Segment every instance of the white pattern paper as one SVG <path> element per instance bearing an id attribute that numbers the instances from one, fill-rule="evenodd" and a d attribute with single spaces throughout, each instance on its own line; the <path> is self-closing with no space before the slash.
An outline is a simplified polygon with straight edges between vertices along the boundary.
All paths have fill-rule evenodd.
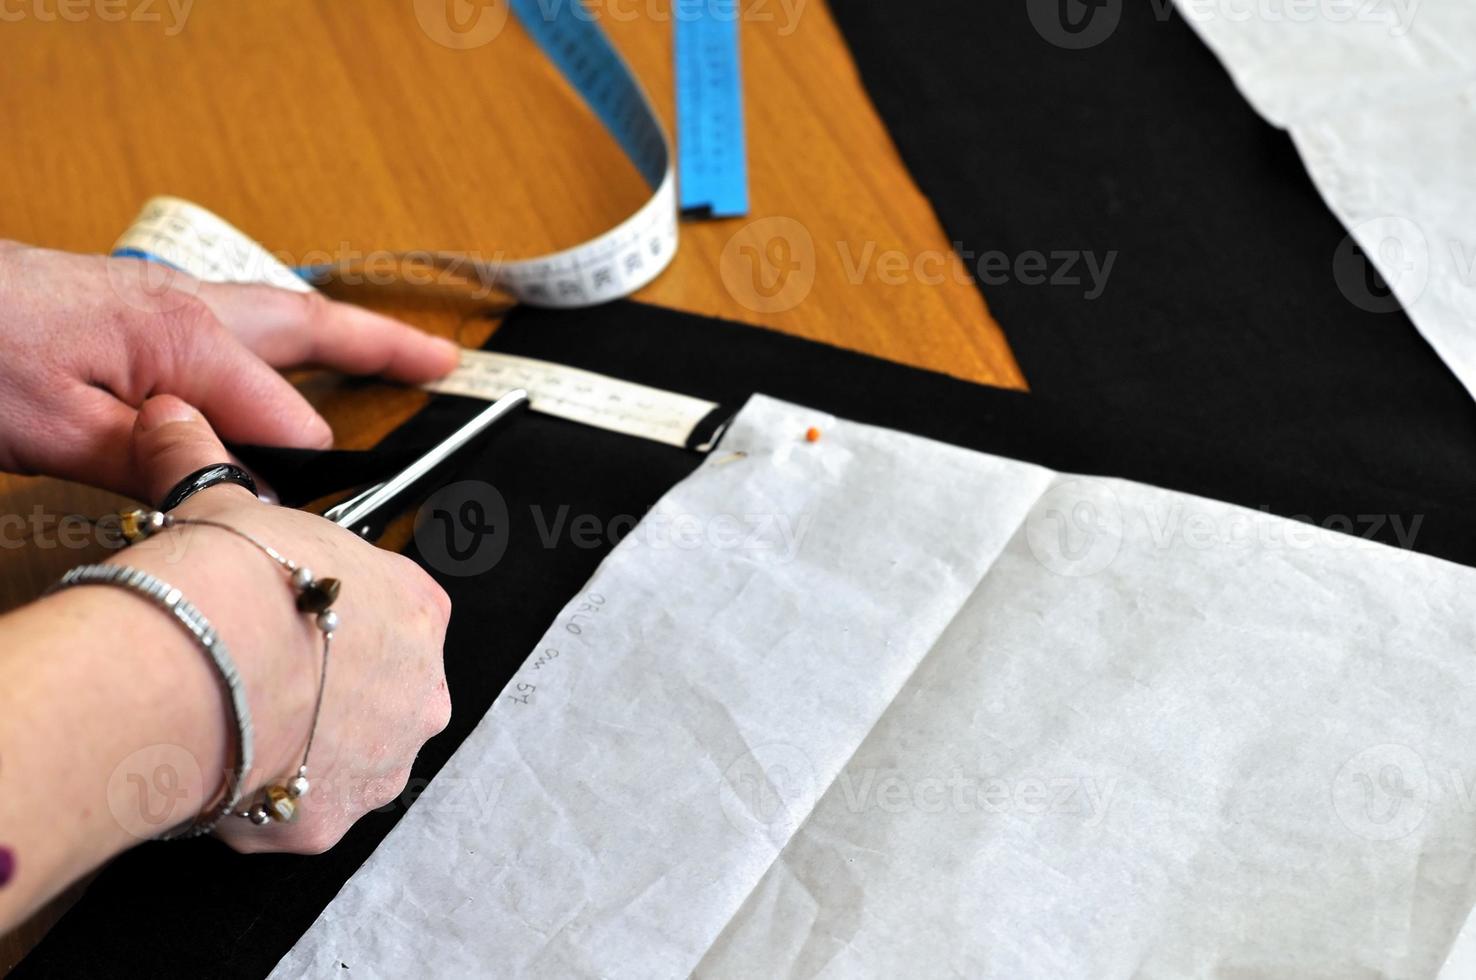
<path id="1" fill-rule="evenodd" d="M 1272 123 L 1290 132 L 1312 177 L 1330 207 L 1375 265 L 1418 329 L 1471 393 L 1476 394 L 1476 5 L 1467 0 L 1174 0 L 1178 9 L 1221 60 L 1254 108 Z M 1393 311 L 1397 306 L 1365 280 L 1359 260 L 1346 250 L 1329 258 L 1329 267 L 1350 302 L 1373 311 Z"/>
<path id="2" fill-rule="evenodd" d="M 759 396 L 747 404 L 707 462 L 661 500 L 564 611 L 474 733 L 278 968 L 277 976 L 797 977 L 1432 976 L 1446 963 L 1476 899 L 1476 571 L 1336 532 L 1126 481 L 1073 476 L 842 420 Z"/>

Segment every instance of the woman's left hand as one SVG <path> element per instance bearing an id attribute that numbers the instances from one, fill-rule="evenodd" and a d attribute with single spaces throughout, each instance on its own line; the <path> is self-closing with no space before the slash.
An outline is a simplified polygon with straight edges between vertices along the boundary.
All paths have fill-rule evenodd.
<path id="1" fill-rule="evenodd" d="M 331 446 L 332 434 L 326 422 L 275 369 L 312 364 L 415 384 L 440 377 L 456 366 L 457 346 L 378 314 L 310 292 L 298 293 L 263 285 L 203 283 L 184 273 L 138 260 L 66 253 L 0 241 L 0 470 L 51 475 L 86 482 L 142 499 L 146 483 L 136 468 L 129 449 L 138 408 L 152 395 L 173 394 L 197 408 L 226 441 L 307 448 Z"/>

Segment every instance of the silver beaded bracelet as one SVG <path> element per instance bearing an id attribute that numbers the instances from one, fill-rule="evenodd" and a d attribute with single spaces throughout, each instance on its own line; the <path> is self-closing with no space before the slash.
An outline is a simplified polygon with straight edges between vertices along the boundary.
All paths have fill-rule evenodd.
<path id="1" fill-rule="evenodd" d="M 199 818 L 183 829 L 165 834 L 164 839 L 198 836 L 209 832 L 239 803 L 253 759 L 253 731 L 251 715 L 238 670 L 226 646 L 206 617 L 175 588 L 147 573 L 121 565 L 91 564 L 70 569 L 48 592 L 55 592 L 82 585 L 109 585 L 134 591 L 167 611 L 204 651 L 223 688 L 230 718 L 237 732 L 235 763 L 216 804 L 203 810 Z"/>
<path id="2" fill-rule="evenodd" d="M 188 829 L 168 837 L 196 836 L 211 832 L 223 817 L 231 813 L 261 827 L 271 821 L 288 823 L 297 817 L 297 801 L 309 792 L 308 765 L 320 717 L 333 636 L 339 625 L 339 615 L 330 608 L 340 594 L 340 582 L 333 578 L 318 579 L 310 569 L 287 558 L 254 536 L 224 523 L 202 518 L 182 518 L 156 510 L 140 509 L 122 513 L 120 527 L 124 540 L 131 544 L 170 528 L 185 526 L 212 527 L 232 534 L 254 546 L 287 572 L 298 610 L 312 616 L 324 639 L 318 684 L 308 736 L 301 761 L 294 776 L 281 784 L 268 784 L 258 801 L 246 809 L 237 810 L 252 759 L 252 723 L 238 671 L 214 629 L 195 607 L 184 600 L 179 591 L 140 571 L 116 565 L 84 565 L 67 573 L 54 589 L 84 584 L 108 584 L 131 588 L 163 606 L 183 624 L 209 656 L 226 691 L 238 737 L 237 763 L 218 804 L 206 809 Z"/>

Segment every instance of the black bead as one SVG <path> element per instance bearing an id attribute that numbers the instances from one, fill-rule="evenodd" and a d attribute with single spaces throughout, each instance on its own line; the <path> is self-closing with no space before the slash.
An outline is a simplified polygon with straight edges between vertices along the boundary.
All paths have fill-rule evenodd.
<path id="1" fill-rule="evenodd" d="M 307 613 L 321 613 L 329 609 L 339 596 L 341 585 L 336 578 L 326 578 L 315 581 L 301 591 L 297 597 L 296 606 L 299 611 Z"/>

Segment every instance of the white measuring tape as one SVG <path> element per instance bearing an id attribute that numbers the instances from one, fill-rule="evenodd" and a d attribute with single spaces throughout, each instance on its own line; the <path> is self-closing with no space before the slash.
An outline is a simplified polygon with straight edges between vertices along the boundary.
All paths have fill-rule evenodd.
<path id="1" fill-rule="evenodd" d="M 518 387 L 529 392 L 529 409 L 564 419 L 675 446 L 706 451 L 721 432 L 720 420 L 710 418 L 719 406 L 715 403 L 550 362 L 494 352 L 463 350 L 461 365 L 447 377 L 425 386 L 430 391 L 495 401 Z M 694 444 L 694 438 L 705 419 L 713 431 L 700 433 L 707 438 L 700 444 Z"/>
<path id="2" fill-rule="evenodd" d="M 481 285 L 501 289 L 529 305 L 570 308 L 592 305 L 624 297 L 652 281 L 670 263 L 677 246 L 677 206 L 671 144 L 643 88 L 596 23 L 577 2 L 554 5 L 547 11 L 539 0 L 512 0 L 511 5 L 524 27 L 603 122 L 652 189 L 652 196 L 626 221 L 588 242 L 550 255 L 519 261 L 486 262 L 448 251 L 413 253 L 413 258 L 475 278 Z M 114 245 L 115 255 L 163 262 L 210 282 L 259 282 L 303 292 L 313 288 L 304 278 L 311 270 L 295 271 L 222 218 L 197 205 L 172 197 L 156 197 L 147 202 L 136 220 Z"/>

